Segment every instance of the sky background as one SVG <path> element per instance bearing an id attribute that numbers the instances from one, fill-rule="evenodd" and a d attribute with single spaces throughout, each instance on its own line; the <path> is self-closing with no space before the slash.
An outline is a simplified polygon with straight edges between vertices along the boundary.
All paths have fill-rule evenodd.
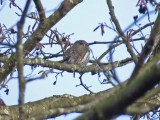
<path id="1" fill-rule="evenodd" d="M 110 17 L 107 5 L 105 0 L 99 0 L 97 3 L 97 0 L 85 0 L 73 9 L 61 20 L 52 28 L 57 29 L 60 33 L 64 33 L 67 35 L 73 33 L 75 34 L 70 37 L 70 41 L 73 43 L 77 40 L 83 39 L 90 43 L 96 41 L 112 41 L 116 35 L 116 33 L 109 29 L 105 27 L 105 33 L 102 37 L 99 29 L 93 33 L 93 31 L 99 24 L 103 22 L 107 23 L 107 25 L 111 26 Z M 70 95 L 80 96 L 89 93 L 82 87 L 74 87 L 79 84 L 79 73 L 76 74 L 75 78 L 73 78 L 73 74 L 65 72 L 62 78 L 59 74 L 57 84 L 53 86 L 53 83 L 56 79 L 54 74 L 49 74 L 47 78 L 42 80 L 38 80 L 26 85 L 25 102 L 30 102 L 34 101 L 55 95 L 72 94 Z M 136 5 L 138 0 L 113 0 L 113 4 L 115 8 L 116 17 L 117 17 L 123 30 L 132 23 L 134 22 L 133 17 L 134 15 L 142 16 L 138 12 L 138 7 Z M 13 27 L 16 29 L 16 23 L 20 18 L 14 12 L 21 14 L 19 10 L 15 7 L 9 8 L 8 0 L 6 0 L 3 8 L 0 12 L 0 20 L 0 24 L 5 24 L 8 28 Z M 12 79 L 14 80 L 9 81 L 8 86 L 10 91 L 8 96 L 5 94 L 3 89 L 0 91 L 1 97 L 7 105 L 13 105 L 18 104 L 18 83 L 17 79 Z M 83 76 L 83 82 L 89 86 L 93 86 L 89 89 L 95 92 L 105 90 L 111 87 L 111 85 L 105 84 L 100 84 L 99 80 L 97 75 L 91 76 L 90 73 Z M 47 17 L 55 11 L 59 6 L 62 0 L 41 0 L 47 14 Z M 134 67 L 133 63 L 129 64 L 124 67 L 116 68 L 116 71 L 119 78 L 122 81 L 126 80 L 131 74 Z M 99 57 L 108 47 L 108 45 L 92 45 L 90 47 L 94 54 L 90 56 L 92 60 Z M 125 46 L 121 45 L 115 49 L 114 60 L 120 60 L 124 59 L 129 56 Z M 56 120 L 61 120 L 65 118 L 65 120 L 70 120 L 75 118 L 79 114 L 69 114 L 69 115 L 57 117 Z M 46 47 L 43 50 L 47 52 L 56 53 L 61 48 L 58 46 L 53 46 L 52 48 Z M 28 25 L 33 25 L 35 21 L 34 20 L 26 19 L 24 29 L 24 33 L 27 31 Z M 32 72 L 34 77 L 39 76 L 38 72 L 42 70 L 48 70 L 45 68 L 40 67 Z M 31 70 L 29 66 L 25 66 L 24 71 L 25 75 L 31 74 Z M 137 49 L 141 50 L 141 45 L 144 45 L 143 41 L 141 42 L 136 42 L 134 43 Z M 17 5 L 19 5 L 22 9 L 25 4 L 26 3 L 20 0 L 16 0 Z M 31 12 L 35 12 L 35 7 L 33 1 L 28 13 Z M 129 116 L 118 117 L 117 120 L 129 120 Z M 151 17 L 151 21 L 155 20 L 156 15 L 152 13 Z M 44 43 L 48 42 L 48 38 L 44 37 L 43 41 L 40 42 Z M 61 58 L 55 59 L 54 57 L 53 61 L 57 61 L 63 59 Z M 102 81 L 105 77 L 101 74 L 100 80 Z M 133 26 L 132 29 L 138 29 L 138 26 Z M 145 17 L 143 21 L 147 21 L 147 17 Z M 143 25 L 147 22 L 139 22 Z M 16 40 L 16 35 L 12 37 Z M 102 61 L 106 62 L 106 57 Z M 153 9 L 150 5 L 149 10 Z M 148 28 L 144 33 L 148 32 Z M 17 75 L 15 72 L 15 77 Z"/>

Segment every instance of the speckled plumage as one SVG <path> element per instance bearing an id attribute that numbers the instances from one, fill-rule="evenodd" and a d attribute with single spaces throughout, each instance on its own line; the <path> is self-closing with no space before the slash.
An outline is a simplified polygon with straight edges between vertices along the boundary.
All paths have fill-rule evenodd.
<path id="1" fill-rule="evenodd" d="M 76 64 L 84 66 L 86 66 L 88 62 L 90 57 L 90 53 L 89 46 L 87 42 L 83 40 L 79 40 L 75 42 L 70 48 L 65 51 L 64 56 L 64 62 L 70 64 Z"/>

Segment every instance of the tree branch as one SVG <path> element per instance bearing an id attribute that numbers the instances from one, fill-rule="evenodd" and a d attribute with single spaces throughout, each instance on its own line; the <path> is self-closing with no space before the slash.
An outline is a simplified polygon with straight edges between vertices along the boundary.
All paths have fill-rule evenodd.
<path id="1" fill-rule="evenodd" d="M 56 12 L 55 12 L 50 16 L 38 25 L 38 26 L 34 33 L 28 38 L 24 44 L 24 53 L 26 57 L 29 53 L 31 51 L 35 48 L 36 44 L 40 42 L 49 29 L 52 27 L 59 21 L 73 8 L 78 4 L 84 0 L 73 0 L 75 1 L 68 0 L 64 0 L 60 6 L 57 10 Z M 3 66 L 0 72 L 0 83 L 2 83 L 2 80 L 3 82 L 5 78 L 6 78 L 16 65 L 15 60 L 16 62 L 16 58 L 15 54 L 12 54 L 11 56 L 6 62 Z"/>
<path id="2" fill-rule="evenodd" d="M 117 95 L 122 88 L 125 87 L 127 82 L 125 82 L 120 85 L 115 87 L 108 90 L 103 91 L 98 93 L 85 95 L 78 97 L 77 97 L 70 95 L 60 95 L 54 96 L 37 101 L 24 104 L 23 107 L 25 111 L 25 115 L 24 115 L 26 119 L 37 118 L 41 119 L 55 117 L 59 116 L 63 114 L 66 114 L 74 112 L 84 112 L 89 110 L 98 103 L 105 98 L 105 99 L 109 99 L 111 97 L 116 94 Z M 131 114 L 129 115 L 136 114 L 143 114 L 150 111 L 151 110 L 155 110 L 153 109 L 160 105 L 159 99 L 160 97 L 160 93 L 159 95 L 160 90 L 160 86 L 158 86 L 158 87 L 149 92 L 145 93 L 147 94 L 141 98 L 127 108 L 126 111 L 123 112 L 123 114 Z M 18 106 L 17 106 L 13 105 L 15 106 L 1 107 L 0 112 L 1 113 L 0 116 L 1 118 L 14 119 L 18 119 Z M 135 85 L 135 89 L 137 88 Z M 134 97 L 133 94 L 132 97 Z M 61 107 L 58 106 L 61 105 Z M 122 96 L 121 97 L 123 100 Z M 152 107 L 151 105 L 152 103 Z"/>
<path id="3" fill-rule="evenodd" d="M 35 4 L 38 11 L 39 16 L 40 18 L 40 22 L 41 22 L 46 19 L 45 12 L 41 2 L 41 0 L 33 0 Z"/>
<path id="4" fill-rule="evenodd" d="M 97 65 L 91 65 L 84 67 L 78 65 L 70 64 L 63 63 L 50 61 L 49 60 L 45 60 L 40 58 L 34 58 L 32 59 L 24 59 L 24 63 L 27 65 L 40 65 L 44 67 L 50 67 L 55 69 L 62 70 L 70 72 L 82 72 L 80 73 L 89 72 L 97 72 L 108 71 L 113 69 L 112 66 L 115 68 L 118 67 L 122 66 L 132 61 L 132 59 L 131 58 L 127 58 L 120 61 L 116 61 L 111 64 L 106 64 L 106 62 L 103 66 L 103 62 L 101 67 L 99 67 L 95 66 Z"/>
<path id="5" fill-rule="evenodd" d="M 155 22 L 153 29 L 152 29 L 150 37 L 145 45 L 138 61 L 138 63 L 135 68 L 133 72 L 132 77 L 134 77 L 138 72 L 139 74 L 139 72 L 143 66 L 145 61 L 145 60 L 148 56 L 152 50 L 152 49 L 156 42 L 158 42 L 160 38 L 160 13 L 159 13 Z"/>
<path id="6" fill-rule="evenodd" d="M 127 39 L 127 38 L 124 34 L 118 21 L 115 15 L 114 8 L 112 4 L 111 0 L 106 0 L 106 1 L 108 5 L 109 11 L 110 9 L 110 14 L 111 18 L 114 23 L 116 27 L 116 29 L 118 32 L 120 37 L 121 37 L 127 48 L 128 53 L 129 52 L 135 63 L 136 65 L 138 61 L 138 60 L 133 50 L 132 49 L 131 45 L 130 44 Z"/>
<path id="7" fill-rule="evenodd" d="M 109 98 L 105 98 L 101 101 L 99 101 L 99 104 L 95 106 L 90 110 L 76 120 L 98 120 L 107 119 L 111 119 L 116 116 L 124 113 L 126 108 L 136 100 L 141 97 L 148 91 L 151 89 L 160 82 L 159 80 L 160 78 L 160 73 L 159 75 L 160 69 L 160 65 L 157 65 L 157 63 L 160 58 L 160 56 L 156 56 L 153 61 L 148 64 L 142 71 L 141 69 L 141 74 L 138 74 L 130 84 L 127 84 L 127 86 L 121 88 L 116 95 L 110 96 Z"/>
<path id="8" fill-rule="evenodd" d="M 18 99 L 19 103 L 19 120 L 22 120 L 23 118 L 23 114 L 24 112 L 21 106 L 24 104 L 24 98 L 25 86 L 25 82 L 23 74 L 23 50 L 22 39 L 23 31 L 22 31 L 25 20 L 25 17 L 27 13 L 31 0 L 28 0 L 26 3 L 22 16 L 19 22 L 18 23 L 18 32 L 17 36 L 18 40 L 17 43 L 17 64 L 18 76 L 19 80 L 18 78 L 19 88 L 19 101 Z"/>

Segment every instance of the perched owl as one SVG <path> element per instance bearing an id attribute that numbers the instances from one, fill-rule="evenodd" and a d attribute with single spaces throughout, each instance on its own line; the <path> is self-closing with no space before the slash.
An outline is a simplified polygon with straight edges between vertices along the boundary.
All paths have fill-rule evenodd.
<path id="1" fill-rule="evenodd" d="M 83 40 L 79 40 L 75 42 L 70 48 L 65 51 L 64 56 L 64 62 L 70 64 L 76 64 L 84 66 L 86 66 L 88 62 L 90 57 L 90 53 L 89 46 L 87 42 Z"/>

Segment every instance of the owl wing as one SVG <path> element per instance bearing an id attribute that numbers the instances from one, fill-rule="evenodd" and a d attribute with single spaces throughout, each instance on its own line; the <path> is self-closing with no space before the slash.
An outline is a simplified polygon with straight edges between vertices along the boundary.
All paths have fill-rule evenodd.
<path id="1" fill-rule="evenodd" d="M 89 59 L 90 51 L 89 52 L 89 47 L 85 46 L 79 46 L 79 48 L 77 48 L 77 64 L 86 65 L 88 63 Z"/>
<path id="2" fill-rule="evenodd" d="M 77 53 L 76 48 L 76 46 L 73 46 L 71 47 L 65 51 L 64 56 L 64 61 L 67 63 L 71 64 L 75 64 L 76 58 L 75 60 L 76 56 L 76 51 Z"/>
<path id="3" fill-rule="evenodd" d="M 81 45 L 75 44 L 77 45 L 74 45 L 68 49 L 66 51 L 64 57 L 64 61 L 65 59 L 66 63 L 73 64 L 77 64 L 86 65 L 88 63 L 89 59 L 89 53 L 90 55 L 89 47 L 85 45 Z"/>

